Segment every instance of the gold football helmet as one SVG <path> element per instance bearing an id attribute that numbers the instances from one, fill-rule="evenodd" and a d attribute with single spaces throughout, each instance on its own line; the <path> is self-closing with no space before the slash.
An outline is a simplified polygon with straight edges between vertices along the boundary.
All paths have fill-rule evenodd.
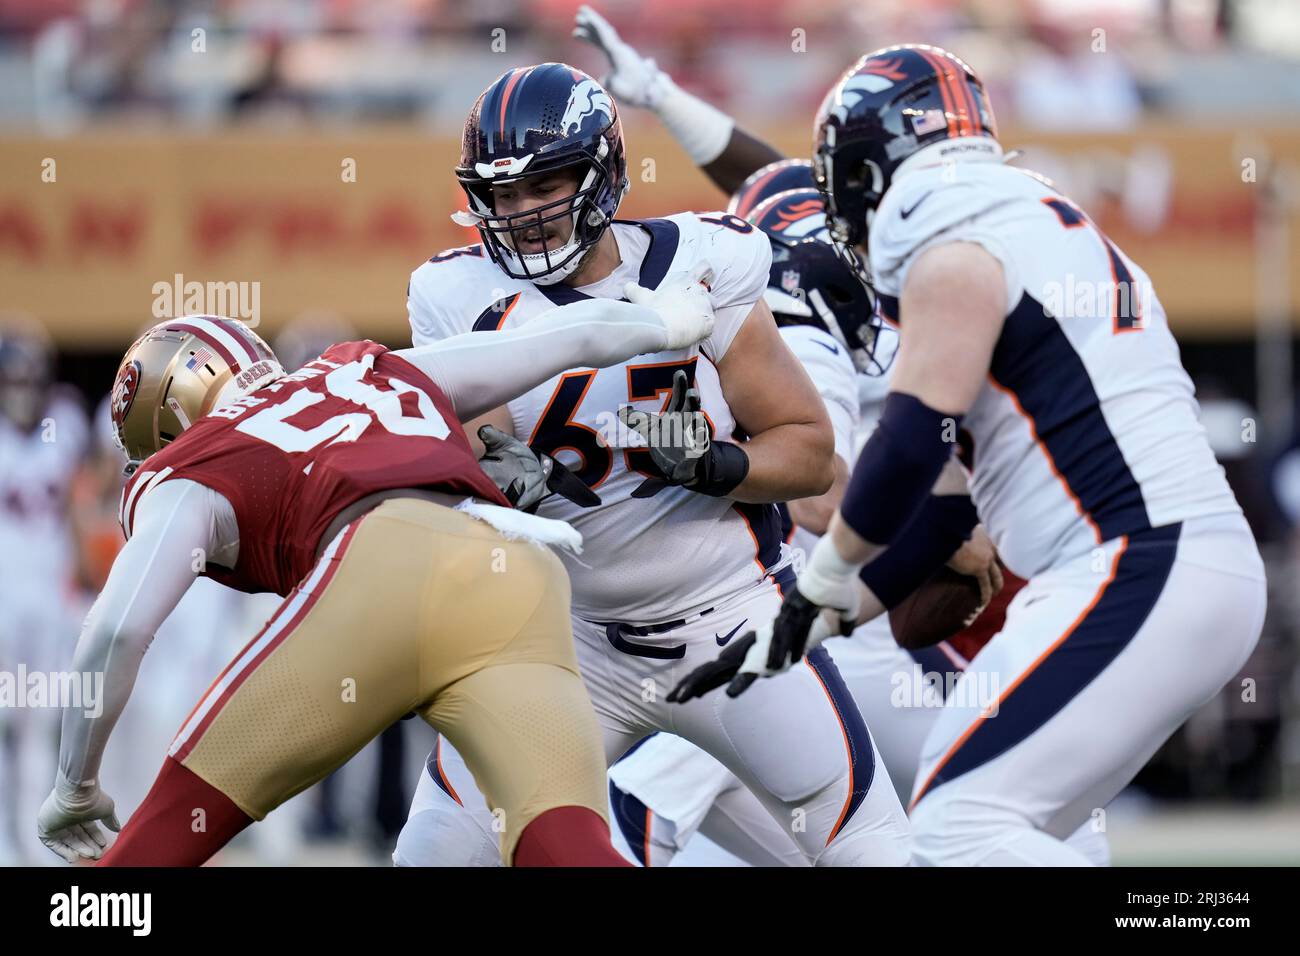
<path id="1" fill-rule="evenodd" d="M 109 402 L 115 440 L 128 456 L 128 473 L 214 408 L 230 402 L 268 384 L 285 373 L 269 346 L 243 323 L 233 319 L 214 316 L 187 316 L 155 324 L 129 348 L 118 370 Z"/>

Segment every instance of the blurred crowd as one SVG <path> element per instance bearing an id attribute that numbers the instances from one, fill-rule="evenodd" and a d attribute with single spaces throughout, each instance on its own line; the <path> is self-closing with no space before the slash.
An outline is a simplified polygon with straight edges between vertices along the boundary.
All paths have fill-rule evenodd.
<path id="1" fill-rule="evenodd" d="M 983 77 L 1004 121 L 1026 129 L 1129 129 L 1149 118 L 1300 114 L 1300 86 L 1294 66 L 1300 54 L 1300 5 L 1288 0 L 809 0 L 600 0 L 595 4 L 686 87 L 741 117 L 764 115 L 774 102 L 791 115 L 808 116 L 838 71 L 869 48 L 921 39 L 961 51 Z M 569 37 L 575 0 L 0 0 L 0 123 L 67 132 L 99 119 L 167 120 L 199 125 L 259 119 L 317 121 L 402 118 L 454 129 L 462 119 L 463 104 L 510 64 L 558 59 L 589 64 L 592 54 Z"/>

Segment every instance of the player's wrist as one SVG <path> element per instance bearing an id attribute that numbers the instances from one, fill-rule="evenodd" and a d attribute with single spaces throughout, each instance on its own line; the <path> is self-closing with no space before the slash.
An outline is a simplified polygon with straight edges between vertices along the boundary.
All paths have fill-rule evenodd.
<path id="1" fill-rule="evenodd" d="M 687 484 L 688 490 L 714 497 L 725 497 L 743 482 L 748 475 L 750 464 L 749 457 L 740 445 L 729 442 L 713 441 L 702 457 L 696 472 L 696 479 Z"/>
<path id="2" fill-rule="evenodd" d="M 830 535 L 824 535 L 816 544 L 797 582 L 798 591 L 818 606 L 833 606 L 842 601 L 845 594 L 855 593 L 855 580 L 862 565 L 844 558 Z"/>

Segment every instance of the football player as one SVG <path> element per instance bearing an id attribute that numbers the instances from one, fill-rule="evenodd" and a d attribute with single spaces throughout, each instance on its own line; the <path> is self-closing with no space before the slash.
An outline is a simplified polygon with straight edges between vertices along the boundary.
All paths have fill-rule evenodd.
<path id="1" fill-rule="evenodd" d="M 929 484 L 949 460 L 958 428 L 970 434 L 973 497 L 1006 565 L 1029 582 L 1011 602 L 1005 624 L 959 679 L 998 687 L 994 701 L 959 693 L 949 700 L 927 739 L 910 805 L 918 860 L 935 865 L 1084 865 L 1088 859 L 1063 839 L 1120 791 L 1169 735 L 1240 668 L 1257 641 L 1265 609 L 1264 568 L 1248 526 L 1198 423 L 1193 389 L 1149 279 L 1076 205 L 1035 174 L 1006 165 L 984 88 L 965 62 L 938 48 L 906 44 L 863 56 L 828 93 L 816 123 L 814 168 L 837 242 L 866 252 L 884 313 L 902 330 L 899 351 L 881 421 L 859 458 L 842 505 L 778 616 L 723 653 L 732 666 L 702 670 L 674 690 L 686 701 L 730 680 L 727 695 L 743 695 L 758 677 L 779 675 L 844 623 L 882 610 L 858 589 L 858 571 L 898 548 Z M 1065 301 L 1065 286 L 1093 293 Z"/>
<path id="2" fill-rule="evenodd" d="M 68 516 L 72 486 L 88 445 L 89 429 L 84 409 L 71 390 L 54 382 L 53 354 L 48 335 L 37 319 L 22 313 L 0 313 L 0 666 L 11 672 L 20 664 L 31 674 L 64 671 L 72 653 L 70 604 L 75 581 L 76 555 Z M 58 711 L 52 707 L 0 707 L 0 844 L 0 863 L 38 860 L 46 855 L 27 825 L 44 797 L 44 787 L 54 768 L 53 736 L 57 733 Z"/>
<path id="3" fill-rule="evenodd" d="M 578 548 L 580 537 L 567 525 L 499 507 L 507 501 L 475 459 L 457 419 L 481 414 L 579 359 L 597 368 L 639 353 L 690 346 L 713 329 L 704 268 L 667 278 L 654 293 L 628 285 L 627 296 L 643 304 L 600 299 L 551 310 L 525 329 L 457 338 L 395 353 L 369 341 L 338 344 L 290 376 L 252 330 L 233 320 L 200 316 L 159 323 L 133 345 L 120 366 L 112 397 L 115 431 L 131 462 L 119 517 L 128 540 L 86 622 L 74 665 L 79 672 L 105 675 L 100 713 L 65 708 L 58 778 L 37 820 L 42 841 L 66 860 L 99 857 L 105 842 L 96 820 L 117 829 L 112 800 L 96 784 L 101 756 L 154 632 L 200 573 L 240 590 L 278 592 L 285 602 L 205 694 L 176 736 L 154 787 L 104 860 L 117 865 L 198 865 L 250 823 L 334 769 L 392 722 L 413 711 L 458 743 L 504 818 L 499 852 L 517 865 L 612 864 L 620 859 L 609 844 L 599 734 L 573 660 L 564 569 L 542 543 Z"/>
<path id="4" fill-rule="evenodd" d="M 663 694 L 681 676 L 724 646 L 750 622 L 772 614 L 792 569 L 775 502 L 824 494 L 834 479 L 833 433 L 814 385 L 782 341 L 763 296 L 770 274 L 771 244 L 751 223 L 728 213 L 682 214 L 639 222 L 613 219 L 629 183 L 616 103 L 598 83 L 572 67 L 553 63 L 511 70 L 485 90 L 466 122 L 459 176 L 470 207 L 454 218 L 477 228 L 483 242 L 436 255 L 412 275 L 407 303 L 416 344 L 473 329 L 528 327 L 538 313 L 557 303 L 615 296 L 631 277 L 651 287 L 669 270 L 708 261 L 717 325 L 698 349 L 680 349 L 602 371 L 574 367 L 487 417 L 493 426 L 566 463 L 601 497 L 602 505 L 582 510 L 556 498 L 542 503 L 538 513 L 573 520 L 588 548 L 581 559 L 564 557 L 574 591 L 573 622 L 580 664 L 604 731 L 607 757 L 612 761 L 654 730 L 672 730 L 716 756 L 756 794 L 778 825 L 788 829 L 808 862 L 827 865 L 906 863 L 906 822 L 860 716 L 827 654 L 816 654 L 781 693 L 738 707 L 669 708 Z M 424 844 L 443 862 L 465 862 L 477 853 L 473 845 L 460 854 L 437 836 L 458 830 L 430 818 L 441 810 L 416 804 L 398 846 Z"/>

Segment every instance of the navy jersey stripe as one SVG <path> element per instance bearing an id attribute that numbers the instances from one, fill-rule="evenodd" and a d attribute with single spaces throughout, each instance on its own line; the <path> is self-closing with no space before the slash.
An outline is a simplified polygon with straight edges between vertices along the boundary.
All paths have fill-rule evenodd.
<path id="1" fill-rule="evenodd" d="M 516 293 L 496 301 L 482 312 L 473 324 L 472 331 L 494 331 L 499 330 L 506 316 L 522 293 Z"/>
<path id="2" fill-rule="evenodd" d="M 1086 368 L 1058 321 L 1036 300 L 1026 293 L 1006 320 L 992 357 L 990 374 L 995 383 L 1012 394 L 1086 517 L 1095 525 L 1102 541 L 1151 528 L 1141 489 L 1130 470 L 1102 414 L 1100 402 Z"/>
<path id="3" fill-rule="evenodd" d="M 913 805 L 933 789 L 995 759 L 1042 727 L 1116 659 L 1143 626 L 1163 591 L 1176 556 L 1181 524 L 1175 524 L 1131 535 L 1114 565 L 1114 575 L 1091 608 L 1041 661 L 999 702 L 996 719 L 981 719 L 925 783 Z"/>
<path id="4" fill-rule="evenodd" d="M 642 220 L 615 220 L 615 222 L 638 226 L 650 234 L 651 240 L 639 273 L 639 285 L 654 290 L 665 276 L 675 256 L 678 247 L 680 231 L 677 225 L 670 220 L 660 219 Z M 555 305 L 564 305 L 590 298 L 587 294 L 562 283 L 550 285 L 538 285 L 537 289 Z"/>
<path id="5" fill-rule="evenodd" d="M 781 558 L 781 545 L 784 540 L 780 513 L 775 504 L 758 504 L 737 502 L 732 505 L 746 522 L 755 539 L 757 552 L 756 557 L 765 570 L 772 568 Z"/>
<path id="6" fill-rule="evenodd" d="M 860 712 L 830 655 L 824 646 L 819 646 L 807 655 L 807 662 L 825 688 L 844 732 L 850 768 L 851 790 L 841 815 L 827 841 L 828 845 L 843 828 L 865 799 L 873 781 L 875 767 L 874 750 L 869 732 Z"/>

